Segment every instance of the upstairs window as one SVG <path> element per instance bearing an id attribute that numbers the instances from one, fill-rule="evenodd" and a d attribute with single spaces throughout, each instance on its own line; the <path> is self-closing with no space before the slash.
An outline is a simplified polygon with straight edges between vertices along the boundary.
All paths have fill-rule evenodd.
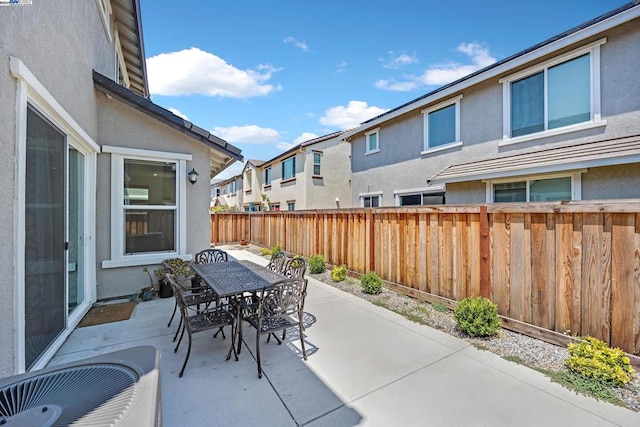
<path id="1" fill-rule="evenodd" d="M 425 138 L 424 151 L 441 148 L 447 148 L 460 145 L 460 121 L 459 117 L 460 103 L 461 96 L 455 98 L 426 109 L 422 111 L 424 115 L 424 138 Z"/>
<path id="2" fill-rule="evenodd" d="M 313 152 L 313 175 L 316 176 L 320 176 L 321 174 L 321 163 L 322 153 L 320 152 Z"/>
<path id="3" fill-rule="evenodd" d="M 365 154 L 370 154 L 374 153 L 379 152 L 379 128 L 377 128 L 371 131 L 370 131 L 365 134 L 366 144 L 366 150 Z"/>
<path id="4" fill-rule="evenodd" d="M 235 180 L 227 184 L 226 189 L 226 193 L 228 194 L 232 194 L 236 193 L 237 189 L 237 185 Z"/>
<path id="5" fill-rule="evenodd" d="M 516 138 L 526 140 L 534 138 L 537 133 L 541 136 L 553 135 L 578 129 L 604 125 L 600 121 L 600 95 L 599 46 L 606 41 L 603 39 L 583 48 L 546 62 L 500 81 L 504 84 L 503 97 L 505 106 L 504 115 L 505 140 Z"/>
<path id="6" fill-rule="evenodd" d="M 264 185 L 266 186 L 271 185 L 272 177 L 272 170 L 270 166 L 264 169 Z"/>
<path id="7" fill-rule="evenodd" d="M 295 166 L 295 156 L 294 156 L 282 161 L 282 179 L 285 180 L 294 178 L 296 173 Z"/>

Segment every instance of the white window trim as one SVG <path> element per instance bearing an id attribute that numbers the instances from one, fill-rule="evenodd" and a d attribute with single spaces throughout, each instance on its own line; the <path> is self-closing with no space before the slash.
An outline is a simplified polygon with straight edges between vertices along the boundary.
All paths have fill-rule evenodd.
<path id="1" fill-rule="evenodd" d="M 125 64 L 124 55 L 123 53 L 119 35 L 117 29 L 115 29 L 115 51 L 116 55 L 115 72 L 115 80 L 117 84 L 119 82 L 120 72 L 123 81 L 126 88 L 130 88 L 130 81 L 127 69 Z"/>
<path id="2" fill-rule="evenodd" d="M 192 160 L 192 156 L 188 154 L 155 151 L 109 146 L 103 146 L 103 152 L 111 153 L 111 259 L 102 261 L 102 269 L 158 264 L 167 258 L 178 257 L 189 260 L 192 256 L 186 252 L 186 184 L 187 178 L 186 169 L 186 162 Z M 157 161 L 168 160 L 175 161 L 177 166 L 176 175 L 177 184 L 176 217 L 176 227 L 177 233 L 176 250 L 171 252 L 150 253 L 125 255 L 124 250 L 125 246 L 124 237 L 124 216 L 122 212 L 122 206 L 124 182 L 124 158 Z"/>
<path id="3" fill-rule="evenodd" d="M 365 155 L 375 154 L 376 153 L 380 152 L 380 127 L 379 127 L 366 132 L 365 133 Z M 369 150 L 369 136 L 373 134 L 377 134 L 377 148 L 373 149 L 374 150 Z"/>
<path id="4" fill-rule="evenodd" d="M 454 97 L 424 109 L 420 111 L 423 115 L 423 127 L 424 131 L 423 140 L 423 148 L 422 155 L 445 150 L 463 145 L 463 143 L 460 138 L 460 101 L 463 97 L 462 93 L 461 95 Z M 429 113 L 436 111 L 455 104 L 455 141 L 445 144 L 433 147 L 429 146 L 428 136 L 429 134 L 428 123 Z"/>
<path id="5" fill-rule="evenodd" d="M 68 316 L 66 327 L 34 364 L 31 369 L 42 369 L 54 355 L 96 299 L 95 261 L 96 253 L 95 245 L 96 187 L 97 155 L 100 151 L 100 147 L 83 129 L 57 101 L 20 59 L 10 56 L 10 72 L 17 80 L 16 103 L 16 130 L 15 173 L 16 179 L 15 192 L 16 210 L 19 214 L 15 216 L 13 238 L 15 251 L 13 255 L 15 270 L 13 281 L 15 285 L 14 302 L 14 374 L 25 372 L 25 296 L 25 216 L 26 202 L 25 198 L 26 180 L 26 142 L 27 106 L 34 108 L 66 135 L 68 144 L 84 155 L 84 218 L 85 226 L 84 243 L 84 257 L 87 268 L 84 269 L 84 300 L 76 310 Z"/>
<path id="6" fill-rule="evenodd" d="M 408 189 L 398 190 L 394 190 L 393 194 L 395 201 L 395 205 L 399 207 L 400 200 L 400 196 L 410 195 L 417 194 L 433 194 L 445 192 L 445 184 L 438 184 L 440 185 L 435 185 L 427 187 Z"/>
<path id="7" fill-rule="evenodd" d="M 313 177 L 317 177 L 322 176 L 322 159 L 324 156 L 323 151 L 316 150 L 312 150 L 311 161 L 312 165 L 312 175 Z M 320 157 L 319 163 L 315 164 L 315 156 L 317 153 Z M 315 174 L 315 166 L 318 165 L 320 169 L 320 174 Z"/>
<path id="8" fill-rule="evenodd" d="M 487 203 L 494 203 L 494 184 L 507 183 L 512 182 L 523 181 L 527 181 L 526 190 L 526 203 L 529 203 L 529 181 L 536 180 L 571 177 L 571 201 L 582 199 L 581 182 L 582 174 L 588 171 L 586 169 L 582 169 L 577 170 L 546 174 L 520 176 L 516 176 L 505 178 L 484 181 L 486 184 L 486 199 Z"/>
<path id="9" fill-rule="evenodd" d="M 101 20 L 105 34 L 109 43 L 113 42 L 113 35 L 111 29 L 111 20 L 112 8 L 110 0 L 95 0 L 96 4 Z"/>
<path id="10" fill-rule="evenodd" d="M 498 80 L 503 86 L 503 140 L 499 142 L 499 147 L 567 133 L 604 126 L 608 123 L 601 118 L 600 55 L 600 46 L 606 42 L 607 38 L 602 38 L 579 48 Z M 563 63 L 587 53 L 590 54 L 591 101 L 591 120 L 585 122 L 511 138 L 511 132 L 511 83 L 534 74 L 544 71 L 553 66 Z M 546 113 L 546 104 L 545 107 L 545 127 L 547 126 Z M 545 88 L 545 100 L 548 95 Z"/>
<path id="11" fill-rule="evenodd" d="M 364 208 L 364 198 L 367 197 L 376 197 L 376 195 L 379 199 L 379 206 L 381 206 L 383 191 L 374 191 L 376 192 L 359 193 L 358 195 L 360 202 L 360 207 Z"/>
<path id="12" fill-rule="evenodd" d="M 281 166 L 280 168 L 281 170 L 281 182 L 287 182 L 295 179 L 297 174 L 296 154 L 291 156 L 284 159 L 280 162 Z M 293 167 L 292 176 L 285 178 L 284 175 L 284 168 L 285 163 L 291 159 L 293 163 Z M 273 182 L 273 178 L 272 176 L 272 180 Z"/>

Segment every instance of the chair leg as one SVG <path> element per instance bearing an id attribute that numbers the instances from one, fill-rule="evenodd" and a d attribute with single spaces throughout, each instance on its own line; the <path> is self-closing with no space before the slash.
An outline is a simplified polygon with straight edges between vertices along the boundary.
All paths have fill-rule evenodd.
<path id="1" fill-rule="evenodd" d="M 299 323 L 299 330 L 300 334 L 301 346 L 303 354 L 304 359 L 306 362 L 307 358 L 305 346 L 303 332 L 303 325 L 301 320 Z"/>
<path id="2" fill-rule="evenodd" d="M 238 361 L 238 355 L 235 348 L 236 331 L 237 327 L 235 324 L 231 324 L 232 333 L 231 344 L 226 360 L 229 360 L 232 352 L 233 352 L 236 361 Z"/>
<path id="3" fill-rule="evenodd" d="M 185 329 L 186 329 L 186 325 L 183 325 L 181 334 L 177 344 L 176 343 L 176 347 L 174 349 L 174 353 L 176 353 L 179 347 L 183 337 Z M 189 340 L 190 338 L 190 332 L 189 334 Z"/>
<path id="4" fill-rule="evenodd" d="M 223 327 L 220 327 L 218 331 L 213 335 L 213 338 L 216 338 L 219 333 L 223 333 L 222 334 L 223 339 L 226 339 L 226 337 L 223 330 Z"/>
<path id="5" fill-rule="evenodd" d="M 242 345 L 243 331 L 243 325 L 242 316 L 238 313 L 237 324 L 238 335 L 237 342 L 237 354 L 239 355 L 241 352 Z"/>
<path id="6" fill-rule="evenodd" d="M 178 304 L 176 299 L 172 315 L 167 325 L 167 327 L 171 327 L 170 326 L 175 316 L 177 309 Z M 174 340 L 175 342 L 175 339 Z"/>
<path id="7" fill-rule="evenodd" d="M 181 315 L 178 327 L 175 334 L 174 333 L 173 342 L 175 342 L 178 336 L 179 331 L 181 330 L 182 322 L 182 317 Z"/>
<path id="8" fill-rule="evenodd" d="M 188 348 L 184 363 L 183 364 L 182 368 L 179 374 L 179 377 L 182 377 L 187 364 L 191 349 L 191 334 L 192 333 L 188 332 Z"/>
<path id="9" fill-rule="evenodd" d="M 257 328 L 256 333 L 256 356 L 258 372 L 258 377 L 261 378 L 262 376 L 261 362 L 260 353 L 260 341 L 261 335 L 258 328 Z"/>

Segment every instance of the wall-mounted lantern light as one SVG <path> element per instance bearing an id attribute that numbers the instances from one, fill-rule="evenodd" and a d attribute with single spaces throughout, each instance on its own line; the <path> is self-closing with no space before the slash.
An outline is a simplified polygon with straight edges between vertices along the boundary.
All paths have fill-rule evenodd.
<path id="1" fill-rule="evenodd" d="M 195 170 L 194 168 L 191 169 L 193 170 L 188 173 L 188 178 L 191 183 L 191 184 L 195 184 L 197 181 L 199 175 Z"/>

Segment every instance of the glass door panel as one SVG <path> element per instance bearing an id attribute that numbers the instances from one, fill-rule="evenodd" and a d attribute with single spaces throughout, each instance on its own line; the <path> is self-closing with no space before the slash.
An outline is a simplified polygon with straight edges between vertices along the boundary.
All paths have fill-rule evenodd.
<path id="1" fill-rule="evenodd" d="M 65 276 L 66 272 L 65 245 L 65 136 L 29 107 L 27 115 L 25 202 L 25 365 L 28 370 L 65 327 L 66 321 L 65 298 Z"/>
<path id="2" fill-rule="evenodd" d="M 84 208 L 84 156 L 74 148 L 69 147 L 68 198 L 69 207 L 68 212 L 68 237 L 69 241 L 68 256 L 68 313 L 71 313 L 84 299 Z"/>

